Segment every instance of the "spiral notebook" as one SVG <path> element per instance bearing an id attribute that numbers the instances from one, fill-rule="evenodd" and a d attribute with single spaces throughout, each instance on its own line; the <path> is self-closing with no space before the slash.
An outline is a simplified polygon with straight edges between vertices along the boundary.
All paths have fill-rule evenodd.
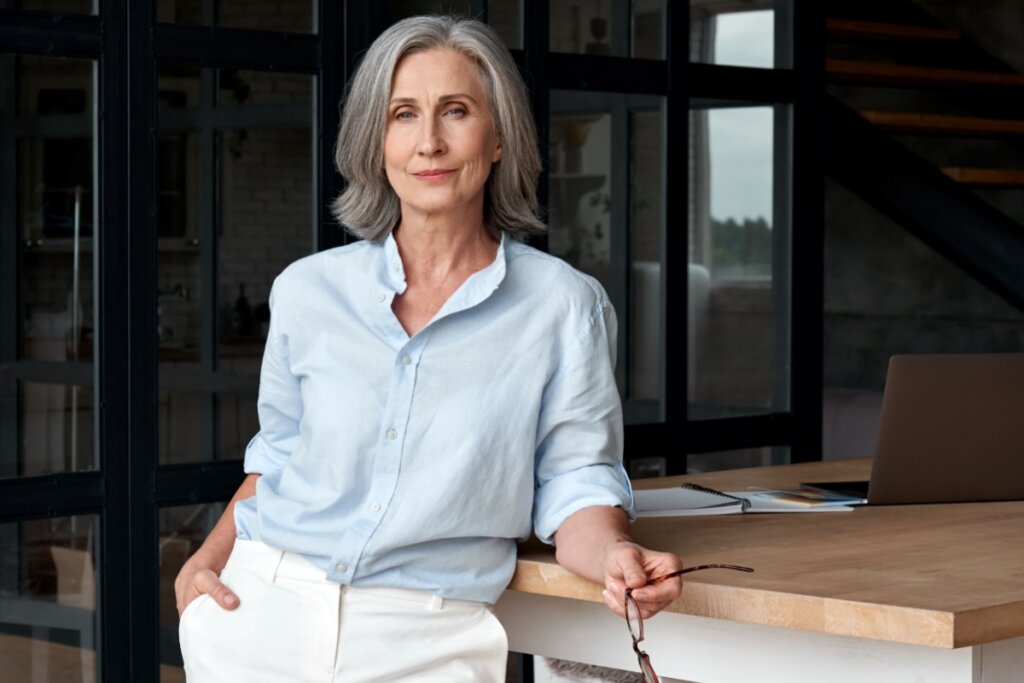
<path id="1" fill-rule="evenodd" d="M 772 513 L 850 511 L 852 507 L 837 502 L 795 492 L 763 489 L 724 492 L 692 483 L 687 483 L 677 487 L 634 491 L 638 517 L 671 516 L 696 516 L 753 513 Z"/>

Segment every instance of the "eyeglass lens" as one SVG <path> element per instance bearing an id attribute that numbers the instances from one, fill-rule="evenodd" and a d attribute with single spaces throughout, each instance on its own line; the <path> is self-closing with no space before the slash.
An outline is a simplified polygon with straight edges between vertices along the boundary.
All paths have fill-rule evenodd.
<path id="1" fill-rule="evenodd" d="M 635 641 L 639 641 L 643 640 L 643 624 L 638 605 L 631 596 L 626 598 L 626 614 L 628 626 L 631 634 Z"/>
<path id="2" fill-rule="evenodd" d="M 633 640 L 633 646 L 638 656 L 638 660 L 645 683 L 660 683 L 659 679 L 653 669 L 648 655 L 639 649 L 638 643 L 644 639 L 643 630 L 643 620 L 640 614 L 639 607 L 631 594 L 631 590 L 627 589 L 625 603 L 627 624 Z M 721 564 L 712 564 L 685 568 L 651 580 L 647 583 L 650 585 L 660 583 L 666 580 L 686 573 L 708 569 L 728 569 L 746 572 L 754 572 L 752 568 L 735 565 Z"/>
<path id="3" fill-rule="evenodd" d="M 642 655 L 638 655 L 638 660 L 645 683 L 660 683 L 660 680 L 651 666 L 649 659 L 646 654 Z"/>

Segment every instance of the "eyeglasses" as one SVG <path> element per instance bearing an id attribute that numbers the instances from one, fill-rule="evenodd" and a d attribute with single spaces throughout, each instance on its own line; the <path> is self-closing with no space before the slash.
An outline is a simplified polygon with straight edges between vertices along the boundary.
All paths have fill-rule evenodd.
<path id="1" fill-rule="evenodd" d="M 625 610 L 627 623 L 633 643 L 633 649 L 637 655 L 639 664 L 645 683 L 660 683 L 660 680 L 651 665 L 649 655 L 641 649 L 638 644 L 644 640 L 644 629 L 640 609 L 632 595 L 633 588 L 625 588 Z M 709 564 L 684 568 L 656 578 L 649 581 L 646 585 L 657 585 L 669 579 L 691 572 L 708 569 L 727 569 L 746 572 L 754 572 L 752 568 L 742 566 L 726 564 Z"/>

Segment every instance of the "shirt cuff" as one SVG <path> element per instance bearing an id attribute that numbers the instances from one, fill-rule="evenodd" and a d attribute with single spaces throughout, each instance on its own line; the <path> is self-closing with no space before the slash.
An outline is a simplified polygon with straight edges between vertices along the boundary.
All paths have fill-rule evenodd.
<path id="1" fill-rule="evenodd" d="M 257 433 L 248 444 L 246 448 L 243 467 L 246 474 L 256 473 L 261 474 L 268 474 L 282 469 L 288 457 L 286 453 L 274 448 L 262 437 L 261 433 Z"/>
<path id="2" fill-rule="evenodd" d="M 633 522 L 636 518 L 634 501 L 628 477 L 621 465 L 596 464 L 561 474 L 544 483 L 535 493 L 534 532 L 538 539 L 547 544 L 552 544 L 554 535 L 563 522 L 574 513 L 585 508 L 597 506 L 622 507 Z"/>

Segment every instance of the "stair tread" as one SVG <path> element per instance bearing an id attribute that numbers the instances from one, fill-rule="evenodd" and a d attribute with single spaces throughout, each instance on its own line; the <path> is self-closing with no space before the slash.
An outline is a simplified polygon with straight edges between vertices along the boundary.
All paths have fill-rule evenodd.
<path id="1" fill-rule="evenodd" d="M 972 185 L 997 186 L 1024 186 L 1024 169 L 1001 169 L 957 167 L 943 167 L 941 171 L 961 184 Z"/>
<path id="2" fill-rule="evenodd" d="M 1024 74 L 962 70 L 842 59 L 828 59 L 826 65 L 827 74 L 833 80 L 866 81 L 880 83 L 933 85 L 942 86 L 998 86 L 1019 87 L 1024 86 Z"/>
<path id="3" fill-rule="evenodd" d="M 954 135 L 1024 135 L 1024 120 L 983 118 L 920 113 L 866 110 L 860 112 L 861 116 L 877 126 L 893 132 L 913 132 Z"/>
<path id="4" fill-rule="evenodd" d="M 830 36 L 840 38 L 851 38 L 884 40 L 889 39 L 939 40 L 958 40 L 961 35 L 959 29 L 953 28 L 857 20 L 837 18 L 826 18 L 826 27 Z"/>

